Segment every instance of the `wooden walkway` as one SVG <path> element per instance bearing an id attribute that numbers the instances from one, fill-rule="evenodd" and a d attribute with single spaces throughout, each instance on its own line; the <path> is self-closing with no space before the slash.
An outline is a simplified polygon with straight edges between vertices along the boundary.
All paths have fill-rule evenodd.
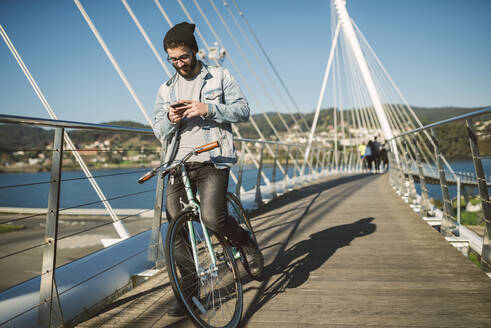
<path id="1" fill-rule="evenodd" d="M 266 260 L 266 279 L 262 282 L 251 281 L 244 274 L 245 308 L 242 325 L 249 327 L 370 327 L 491 327 L 491 279 L 443 239 L 439 233 L 424 222 L 397 196 L 390 186 L 387 175 L 333 176 L 320 183 L 291 192 L 271 202 L 253 216 L 253 223 Z M 150 279 L 116 301 L 98 315 L 83 323 L 78 327 L 192 327 L 186 318 L 169 318 L 165 312 L 173 297 L 172 292 L 165 275 L 161 274 Z"/>

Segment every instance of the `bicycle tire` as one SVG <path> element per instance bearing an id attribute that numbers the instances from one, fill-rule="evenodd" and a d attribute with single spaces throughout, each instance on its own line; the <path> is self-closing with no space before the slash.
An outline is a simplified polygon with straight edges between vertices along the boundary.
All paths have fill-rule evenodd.
<path id="1" fill-rule="evenodd" d="M 227 208 L 228 214 L 234 218 L 239 224 L 242 228 L 248 232 L 253 241 L 258 248 L 258 244 L 254 230 L 249 219 L 246 214 L 244 209 L 240 201 L 235 194 L 228 192 L 226 196 L 227 202 Z M 248 274 L 251 278 L 257 281 L 263 281 L 263 274 L 256 275 L 252 274 L 248 264 L 245 259 L 244 254 L 242 254 L 239 248 L 233 247 L 233 253 L 236 259 L 240 259 L 241 263 Z"/>
<path id="2" fill-rule="evenodd" d="M 227 208 L 228 214 L 234 218 L 239 224 L 243 228 L 248 231 L 255 243 L 257 244 L 256 236 L 250 221 L 246 214 L 246 213 L 240 201 L 236 195 L 228 191 L 226 196 L 227 202 Z"/>
<path id="3" fill-rule="evenodd" d="M 209 234 L 217 261 L 215 274 L 208 270 L 200 275 L 196 273 L 195 265 L 188 235 L 188 222 L 192 223 L 196 238 L 196 244 L 198 252 L 198 261 L 201 267 L 207 269 L 211 267 L 210 254 L 204 238 L 199 220 L 190 210 L 181 213 L 170 223 L 167 233 L 165 246 L 166 264 L 170 282 L 176 298 L 193 323 L 199 327 L 213 328 L 218 327 L 236 327 L 241 320 L 243 308 L 243 294 L 238 267 L 235 259 L 231 252 L 230 246 L 220 234 Z"/>

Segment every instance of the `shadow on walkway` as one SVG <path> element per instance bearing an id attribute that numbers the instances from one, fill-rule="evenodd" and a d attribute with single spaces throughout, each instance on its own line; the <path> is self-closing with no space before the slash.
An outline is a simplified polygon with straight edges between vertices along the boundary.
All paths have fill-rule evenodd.
<path id="1" fill-rule="evenodd" d="M 246 325 L 248 321 L 257 310 L 288 288 L 297 288 L 306 282 L 309 278 L 311 272 L 317 269 L 325 263 L 338 249 L 349 245 L 356 238 L 366 236 L 376 231 L 376 224 L 372 223 L 374 217 L 368 217 L 349 224 L 340 225 L 311 234 L 307 240 L 303 240 L 295 244 L 284 251 L 280 251 L 272 263 L 265 268 L 264 280 L 259 289 L 255 298 L 247 310 L 242 321 L 242 325 Z"/>
<path id="2" fill-rule="evenodd" d="M 293 201 L 295 201 L 301 198 L 306 198 L 311 195 L 318 194 L 322 192 L 338 186 L 358 180 L 363 180 L 369 178 L 376 178 L 378 175 L 370 174 L 353 174 L 355 175 L 344 176 L 337 178 L 327 180 L 320 183 L 314 183 L 301 188 L 290 191 L 278 197 L 254 210 L 248 211 L 248 217 L 253 218 L 267 212 L 271 212 Z M 277 215 L 277 213 L 266 216 L 261 216 L 261 220 L 268 217 Z"/>

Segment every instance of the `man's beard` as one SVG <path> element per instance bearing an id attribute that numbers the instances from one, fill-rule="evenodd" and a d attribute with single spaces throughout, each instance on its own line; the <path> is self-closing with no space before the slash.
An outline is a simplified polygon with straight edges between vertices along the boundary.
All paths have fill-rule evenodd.
<path id="1" fill-rule="evenodd" d="M 173 64 L 174 67 L 179 74 L 185 78 L 189 78 L 188 79 L 195 77 L 193 75 L 198 62 L 195 55 L 193 55 L 191 60 L 190 64 L 186 64 L 180 67 L 180 68 Z M 183 73 L 182 69 L 185 68 L 185 70 Z"/>

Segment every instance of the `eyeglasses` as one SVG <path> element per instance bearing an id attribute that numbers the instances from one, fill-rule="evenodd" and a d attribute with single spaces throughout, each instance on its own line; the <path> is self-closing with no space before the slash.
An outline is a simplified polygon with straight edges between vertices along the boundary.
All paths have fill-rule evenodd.
<path id="1" fill-rule="evenodd" d="M 170 63 L 176 64 L 179 61 L 183 62 L 188 60 L 191 56 L 190 54 L 185 54 L 175 58 L 171 57 L 167 57 L 167 61 Z"/>

